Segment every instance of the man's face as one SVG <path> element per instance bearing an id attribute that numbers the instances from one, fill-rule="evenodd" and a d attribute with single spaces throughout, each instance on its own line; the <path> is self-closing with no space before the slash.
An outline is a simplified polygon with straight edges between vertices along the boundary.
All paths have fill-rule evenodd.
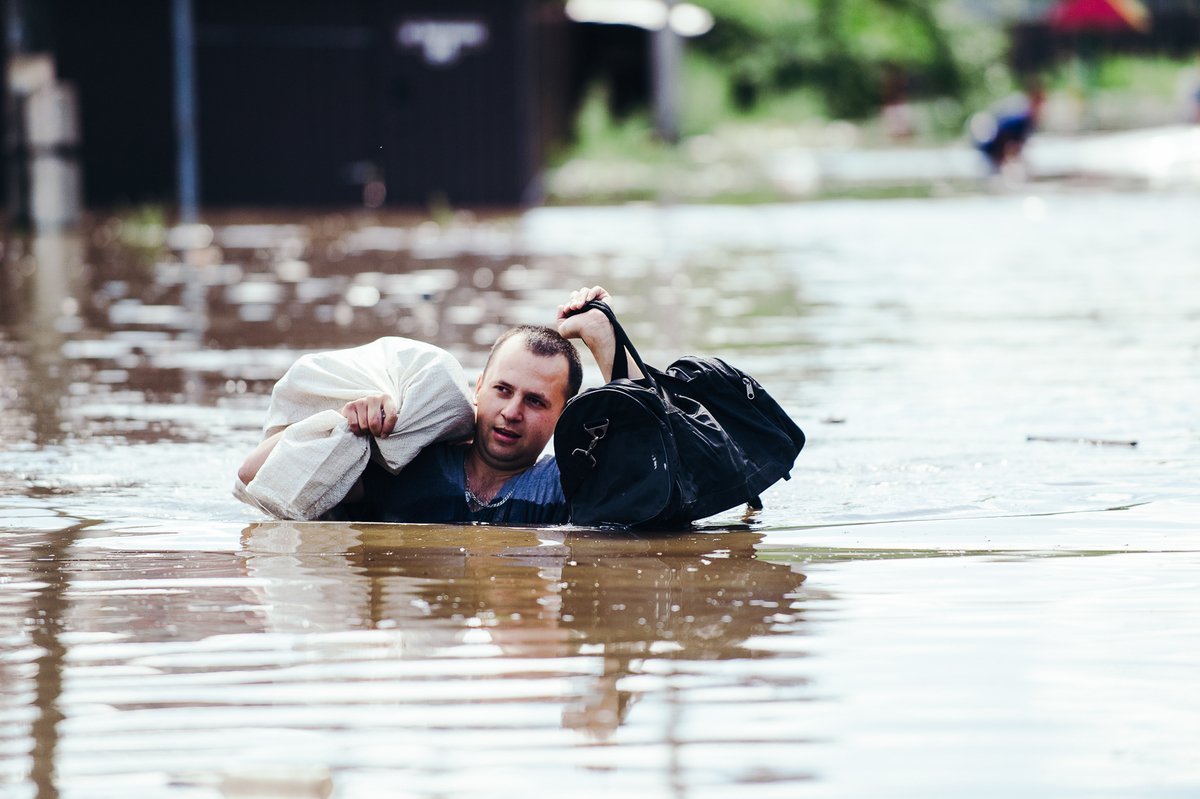
<path id="1" fill-rule="evenodd" d="M 476 451 L 486 464 L 500 471 L 513 471 L 527 468 L 535 462 L 552 436 L 556 422 L 565 405 L 568 382 L 568 366 L 565 356 L 539 356 L 529 351 L 523 338 L 518 335 L 504 341 L 493 355 L 490 363 L 476 383 Z"/>

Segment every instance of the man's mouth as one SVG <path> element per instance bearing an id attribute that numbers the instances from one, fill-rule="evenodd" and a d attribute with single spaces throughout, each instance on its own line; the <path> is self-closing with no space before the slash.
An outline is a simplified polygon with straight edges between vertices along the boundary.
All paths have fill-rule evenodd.
<path id="1" fill-rule="evenodd" d="M 511 444 L 516 442 L 521 436 L 514 431 L 500 427 L 493 427 L 493 436 L 502 444 Z"/>

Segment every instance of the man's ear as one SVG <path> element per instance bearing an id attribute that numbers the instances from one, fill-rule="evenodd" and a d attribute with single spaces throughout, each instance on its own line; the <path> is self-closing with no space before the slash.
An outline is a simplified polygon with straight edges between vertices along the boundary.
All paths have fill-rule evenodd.
<path id="1" fill-rule="evenodd" d="M 478 376 L 475 382 L 475 392 L 474 397 L 477 402 L 478 396 L 482 389 L 483 385 L 484 372 L 481 372 Z"/>

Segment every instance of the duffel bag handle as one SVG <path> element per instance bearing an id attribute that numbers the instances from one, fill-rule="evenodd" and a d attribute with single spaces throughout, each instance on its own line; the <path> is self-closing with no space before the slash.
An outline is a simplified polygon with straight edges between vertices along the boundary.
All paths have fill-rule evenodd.
<path id="1" fill-rule="evenodd" d="M 616 317 L 615 313 L 607 303 L 599 300 L 590 300 L 579 309 L 569 314 L 573 315 L 595 309 L 601 311 L 609 320 L 612 326 L 615 338 L 615 349 L 612 367 L 612 379 L 628 378 L 629 374 L 628 363 L 626 355 L 627 349 L 647 381 L 654 384 L 649 370 Z"/>

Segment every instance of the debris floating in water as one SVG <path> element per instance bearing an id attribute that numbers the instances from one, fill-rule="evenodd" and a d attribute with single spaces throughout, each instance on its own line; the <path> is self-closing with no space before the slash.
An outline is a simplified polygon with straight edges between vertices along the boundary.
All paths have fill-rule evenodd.
<path id="1" fill-rule="evenodd" d="M 1049 436 L 1027 435 L 1027 441 L 1059 443 L 1083 443 L 1095 446 L 1112 446 L 1137 447 L 1137 441 L 1129 439 L 1102 439 L 1077 436 Z"/>

